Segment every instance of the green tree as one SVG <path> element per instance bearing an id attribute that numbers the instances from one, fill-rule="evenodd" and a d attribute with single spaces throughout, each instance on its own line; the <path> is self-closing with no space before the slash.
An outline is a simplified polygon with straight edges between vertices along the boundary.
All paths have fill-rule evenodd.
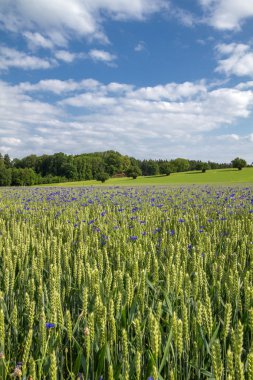
<path id="1" fill-rule="evenodd" d="M 142 175 L 141 169 L 137 166 L 130 166 L 125 172 L 125 173 L 127 176 L 128 177 L 133 177 L 131 178 L 135 179 L 139 176 Z"/>
<path id="2" fill-rule="evenodd" d="M 153 160 L 144 160 L 141 164 L 141 170 L 143 175 L 146 176 L 151 176 L 159 174 L 159 166 L 157 162 Z"/>
<path id="3" fill-rule="evenodd" d="M 190 166 L 189 161 L 189 160 L 182 158 L 178 158 L 172 161 L 173 165 L 175 168 L 177 172 L 183 172 L 188 170 Z"/>
<path id="4" fill-rule="evenodd" d="M 202 173 L 205 173 L 207 169 L 208 171 L 210 168 L 209 164 L 205 162 L 202 164 L 202 169 L 201 167 Z"/>
<path id="5" fill-rule="evenodd" d="M 164 162 L 163 162 L 159 164 L 159 168 L 160 174 L 164 174 L 164 175 L 168 176 L 172 173 L 174 168 L 173 167 L 171 163 L 167 161 L 166 161 Z"/>
<path id="6" fill-rule="evenodd" d="M 247 165 L 247 162 L 243 159 L 238 157 L 233 160 L 231 162 L 233 168 L 237 168 L 239 170 L 243 170 L 241 169 Z"/>
<path id="7" fill-rule="evenodd" d="M 204 172 L 205 174 L 206 170 L 210 169 L 210 165 L 208 163 L 200 161 L 199 160 L 196 164 L 196 170 L 201 170 L 203 174 Z"/>
<path id="8" fill-rule="evenodd" d="M 11 169 L 9 169 L 1 165 L 0 170 L 0 186 L 10 186 L 12 178 Z"/>
<path id="9" fill-rule="evenodd" d="M 12 167 L 12 163 L 10 158 L 8 154 L 5 154 L 3 159 L 4 161 L 5 166 L 7 169 Z"/>
<path id="10" fill-rule="evenodd" d="M 103 183 L 107 180 L 109 179 L 109 174 L 104 172 L 97 174 L 96 179 L 97 181 L 101 181 Z"/>

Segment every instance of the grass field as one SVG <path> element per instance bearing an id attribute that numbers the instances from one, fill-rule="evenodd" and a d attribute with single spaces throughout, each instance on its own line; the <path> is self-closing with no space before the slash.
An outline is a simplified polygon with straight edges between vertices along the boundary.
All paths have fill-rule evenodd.
<path id="1" fill-rule="evenodd" d="M 162 176 L 164 175 L 155 176 L 139 177 L 134 180 L 130 178 L 112 178 L 105 182 L 104 186 L 146 186 L 155 185 L 162 186 L 160 185 L 181 184 L 224 184 L 253 183 L 253 168 L 245 168 L 240 171 L 236 169 L 228 169 L 210 170 L 205 173 L 198 171 L 187 172 L 179 173 L 174 173 L 169 176 Z M 100 185 L 101 183 L 92 179 L 91 181 L 84 181 L 60 183 L 59 184 L 43 185 L 44 186 L 89 186 Z"/>

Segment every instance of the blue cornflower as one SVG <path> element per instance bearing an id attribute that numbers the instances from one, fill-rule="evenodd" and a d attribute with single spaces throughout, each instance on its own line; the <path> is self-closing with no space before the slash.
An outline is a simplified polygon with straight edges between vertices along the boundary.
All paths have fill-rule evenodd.
<path id="1" fill-rule="evenodd" d="M 45 325 L 47 329 L 54 328 L 55 326 L 55 324 L 53 323 L 46 323 Z"/>
<path id="2" fill-rule="evenodd" d="M 139 238 L 136 236 L 130 236 L 130 240 L 135 241 Z"/>

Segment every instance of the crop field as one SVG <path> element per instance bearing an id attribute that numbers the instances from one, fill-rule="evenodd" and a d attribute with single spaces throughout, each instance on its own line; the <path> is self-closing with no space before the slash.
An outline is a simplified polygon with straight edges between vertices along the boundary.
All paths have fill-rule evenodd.
<path id="1" fill-rule="evenodd" d="M 0 190 L 0 379 L 59 380 L 77 379 L 82 380 L 182 380 L 192 379 L 253 380 L 253 374 L 253 188 L 249 186 L 182 186 L 174 187 L 143 187 L 8 188 Z"/>

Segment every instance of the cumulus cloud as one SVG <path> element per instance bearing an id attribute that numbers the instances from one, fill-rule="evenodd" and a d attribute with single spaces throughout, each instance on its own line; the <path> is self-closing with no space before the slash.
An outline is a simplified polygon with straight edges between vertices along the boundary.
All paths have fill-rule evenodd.
<path id="1" fill-rule="evenodd" d="M 0 70 L 6 70 L 10 68 L 18 68 L 22 69 L 29 70 L 48 69 L 55 66 L 56 62 L 52 60 L 45 59 L 19 51 L 15 49 L 3 46 L 0 45 Z"/>
<path id="2" fill-rule="evenodd" d="M 119 20 L 143 20 L 153 13 L 158 12 L 168 7 L 168 1 L 164 0 L 132 0 L 130 3 L 129 0 L 94 0 L 90 1 L 76 0 L 68 1 L 70 0 L 38 0 L 34 1 L 26 0 L 5 0 L 0 2 L 0 22 L 5 29 L 17 32 L 25 30 L 27 38 L 31 37 L 27 32 L 34 32 L 34 28 L 39 33 L 43 33 L 43 38 L 49 38 L 56 45 L 64 45 L 73 35 L 95 39 L 107 42 L 107 38 L 104 33 L 102 27 L 102 22 L 105 16 Z M 45 45 L 45 41 L 41 36 L 37 35 L 37 43 Z"/>
<path id="3" fill-rule="evenodd" d="M 217 140 L 222 141 L 238 141 L 240 140 L 240 136 L 237 134 L 227 134 L 225 135 L 219 135 L 217 136 Z"/>
<path id="4" fill-rule="evenodd" d="M 36 48 L 53 49 L 54 45 L 54 43 L 48 38 L 46 38 L 41 34 L 37 32 L 31 33 L 33 32 L 26 31 L 28 32 L 24 32 L 23 35 L 26 39 L 28 41 L 28 45 L 32 48 Z"/>
<path id="5" fill-rule="evenodd" d="M 139 52 L 146 50 L 145 43 L 144 41 L 139 41 L 137 45 L 135 46 L 134 51 Z"/>
<path id="6" fill-rule="evenodd" d="M 110 65 L 117 57 L 114 55 L 108 52 L 103 50 L 93 49 L 87 55 L 93 60 L 97 62 L 98 61 L 103 62 Z"/>
<path id="7" fill-rule="evenodd" d="M 247 19 L 253 16 L 253 1 L 251 0 L 198 0 L 203 7 L 206 12 L 206 20 L 209 24 L 218 29 L 223 30 L 229 30 L 240 29 L 243 22 Z"/>
<path id="8" fill-rule="evenodd" d="M 77 58 L 79 57 L 80 59 L 82 56 L 82 54 L 72 53 L 66 50 L 59 50 L 55 52 L 55 58 L 57 58 L 59 60 L 63 61 L 67 63 L 71 63 L 73 61 Z"/>
<path id="9" fill-rule="evenodd" d="M 228 133 L 219 139 L 211 139 L 210 134 L 217 134 L 221 127 L 233 125 L 234 121 L 250 117 L 253 105 L 253 91 L 249 89 L 230 88 L 226 87 L 217 88 L 209 87 L 204 81 L 196 82 L 172 83 L 151 87 L 137 87 L 127 84 L 114 82 L 105 84 L 92 79 L 86 79 L 79 82 L 71 80 L 63 81 L 49 79 L 34 84 L 26 82 L 15 85 L 0 81 L 0 126 L 0 145 L 13 156 L 24 156 L 32 152 L 39 154 L 53 152 L 57 149 L 68 153 L 75 153 L 111 149 L 115 149 L 127 154 L 142 158 L 149 157 L 183 156 L 192 157 L 194 151 L 199 153 L 197 158 L 208 159 L 217 159 L 217 151 L 213 158 L 205 149 L 215 142 L 219 144 L 246 144 L 246 140 L 237 139 L 238 133 Z M 47 102 L 49 91 L 55 95 L 53 105 Z M 231 155 L 224 145 L 219 154 L 221 161 L 224 153 Z M 14 138 L 18 141 L 14 148 Z"/>
<path id="10" fill-rule="evenodd" d="M 224 57 L 218 61 L 218 65 L 216 69 L 217 72 L 221 72 L 226 74 L 226 75 L 247 76 L 253 77 L 253 51 L 250 46 L 245 44 L 232 43 L 230 44 L 219 44 L 216 48 L 219 56 Z"/>
<path id="11" fill-rule="evenodd" d="M 240 83 L 235 87 L 241 90 L 249 89 L 253 88 L 253 81 L 249 81 L 241 83 Z"/>
<path id="12" fill-rule="evenodd" d="M 95 91 L 99 87 L 102 85 L 97 81 L 93 79 L 86 79 L 79 82 L 74 81 L 71 79 L 68 80 L 50 79 L 47 80 L 41 80 L 33 85 L 29 82 L 23 82 L 16 86 L 18 90 L 24 93 L 35 92 L 51 92 L 59 95 L 75 91 L 76 92 L 83 90 Z"/>

